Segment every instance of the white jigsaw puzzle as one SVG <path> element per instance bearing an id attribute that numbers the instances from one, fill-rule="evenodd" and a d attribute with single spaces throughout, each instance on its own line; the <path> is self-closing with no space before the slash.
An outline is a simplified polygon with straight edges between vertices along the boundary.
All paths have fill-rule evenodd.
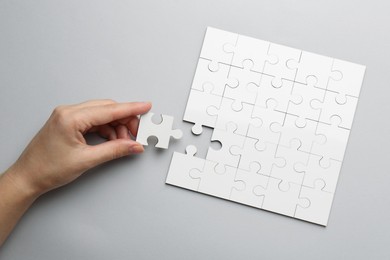
<path id="1" fill-rule="evenodd" d="M 174 153 L 167 178 L 166 183 L 266 210 L 326 226 L 328 222 L 331 207 L 365 71 L 364 66 L 225 31 L 209 27 L 207 30 L 184 116 L 185 121 L 194 123 L 193 134 L 200 134 L 203 126 L 214 128 L 212 139 L 221 142 L 222 147 L 219 151 L 210 148 L 205 159 L 195 157 L 196 148 L 192 146 L 187 147 L 187 154 Z M 171 124 L 163 136 L 172 136 Z"/>

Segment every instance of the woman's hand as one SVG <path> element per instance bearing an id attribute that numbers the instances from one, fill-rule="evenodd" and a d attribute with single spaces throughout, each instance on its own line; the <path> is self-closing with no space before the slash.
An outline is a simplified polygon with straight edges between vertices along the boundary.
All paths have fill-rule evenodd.
<path id="1" fill-rule="evenodd" d="M 87 170 L 104 162 L 124 156 L 144 152 L 143 146 L 131 139 L 130 134 L 136 137 L 139 120 L 138 115 L 146 113 L 151 107 L 151 103 L 119 103 L 109 100 L 95 100 L 75 105 L 57 107 L 43 127 L 33 139 L 16 162 L 7 173 L 16 185 L 20 185 L 20 189 L 29 191 L 38 195 L 71 182 Z M 90 132 L 96 132 L 110 141 L 98 145 L 92 146 L 87 144 L 84 135 Z"/>
<path id="2" fill-rule="evenodd" d="M 22 153 L 20 157 L 4 174 L 0 175 L 0 247 L 25 211 L 29 208 L 36 198 L 48 191 L 66 184 L 74 180 L 87 170 L 104 162 L 124 156 L 144 152 L 143 146 L 130 138 L 136 136 L 139 122 L 138 115 L 146 113 L 151 107 L 151 103 L 117 103 L 111 100 L 96 100 L 74 105 L 57 107 L 46 123 Z M 104 143 L 93 146 L 87 145 L 84 135 L 90 132 L 96 132 L 109 140 Z"/>

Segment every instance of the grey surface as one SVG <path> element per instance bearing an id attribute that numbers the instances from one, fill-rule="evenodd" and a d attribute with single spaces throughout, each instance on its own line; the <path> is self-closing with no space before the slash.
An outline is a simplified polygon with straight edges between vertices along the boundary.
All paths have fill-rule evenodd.
<path id="1" fill-rule="evenodd" d="M 143 155 L 112 162 L 91 171 L 72 184 L 41 197 L 26 214 L 0 251 L 0 259 L 266 259 L 390 259 L 390 229 L 389 120 L 390 72 L 389 1 L 324 1 L 91 1 L 12 1 L 0 0 L 0 112 L 1 124 L 0 147 L 0 170 L 5 170 L 18 156 L 26 144 L 44 122 L 56 105 L 71 103 L 97 98 L 112 98 L 119 101 L 150 100 L 154 105 L 153 111 L 177 117 L 176 126 L 184 130 L 185 137 L 164 153 L 148 148 Z M 208 25 L 334 57 L 367 65 L 366 75 L 328 226 L 327 228 L 170 186 L 164 184 L 172 152 L 183 151 L 186 145 L 195 144 L 200 147 L 200 155 L 204 155 L 212 131 L 197 138 L 190 134 L 191 125 L 181 121 L 205 31 Z"/>

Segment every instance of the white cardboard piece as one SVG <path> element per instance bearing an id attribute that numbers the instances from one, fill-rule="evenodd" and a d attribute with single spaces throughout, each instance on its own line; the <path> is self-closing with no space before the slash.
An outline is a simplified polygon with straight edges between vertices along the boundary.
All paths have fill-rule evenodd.
<path id="1" fill-rule="evenodd" d="M 326 123 L 331 124 L 331 118 L 334 116 L 338 116 L 341 118 L 341 122 L 339 126 L 344 128 L 351 129 L 354 116 L 357 104 L 358 98 L 350 96 L 346 96 L 344 99 L 344 103 L 340 104 L 337 102 L 338 94 L 333 92 L 327 91 L 323 102 L 322 103 L 317 100 L 313 100 L 312 105 L 317 107 L 321 109 L 321 113 L 319 121 Z"/>
<path id="2" fill-rule="evenodd" d="M 283 79 L 294 81 L 296 76 L 297 70 L 296 68 L 290 68 L 287 66 L 287 62 L 291 63 L 293 62 L 298 63 L 301 55 L 301 51 L 297 49 L 277 44 L 271 44 L 267 54 L 276 56 L 277 62 L 274 63 L 270 62 L 266 62 L 264 70 L 264 74 L 271 75 L 275 77 L 272 81 L 272 85 L 277 88 L 281 87 L 283 83 L 282 80 Z"/>
<path id="3" fill-rule="evenodd" d="M 327 89 L 341 94 L 339 95 L 346 95 L 355 97 L 359 97 L 360 92 L 363 81 L 364 76 L 366 67 L 361 65 L 341 60 L 334 59 L 332 70 L 337 71 L 341 74 L 341 79 L 336 79 L 330 78 Z"/>
<path id="4" fill-rule="evenodd" d="M 285 118 L 283 125 L 281 128 L 281 137 L 278 144 L 285 146 L 289 146 L 292 140 L 298 140 L 300 143 L 299 150 L 305 152 L 310 153 L 314 141 L 315 142 L 320 143 L 325 141 L 323 135 L 316 135 L 316 130 L 318 122 L 311 120 L 306 120 L 303 125 L 297 125 L 299 118 L 298 116 L 287 114 Z"/>
<path id="5" fill-rule="evenodd" d="M 217 164 L 216 162 L 206 161 L 205 166 L 203 171 L 196 169 L 190 171 L 190 176 L 195 179 L 200 179 L 198 191 L 202 193 L 208 194 L 214 196 L 226 199 L 230 199 L 231 190 L 234 186 L 238 184 L 235 181 L 236 168 L 228 166 L 226 166 L 225 171 L 221 173 L 215 171 Z"/>
<path id="6" fill-rule="evenodd" d="M 271 176 L 278 179 L 282 180 L 281 186 L 287 189 L 289 183 L 294 183 L 298 185 L 302 185 L 304 176 L 304 173 L 299 171 L 296 167 L 296 164 L 301 164 L 306 165 L 308 161 L 309 155 L 308 153 L 298 150 L 300 143 L 296 140 L 292 140 L 287 148 L 286 146 L 279 145 L 276 154 L 276 158 L 283 158 L 285 161 L 285 165 L 282 167 L 273 167 L 272 169 Z"/>
<path id="7" fill-rule="evenodd" d="M 267 187 L 269 179 L 269 177 L 261 174 L 259 171 L 261 166 L 256 163 L 252 163 L 249 168 L 249 170 L 237 169 L 235 180 L 237 182 L 243 183 L 245 187 L 244 189 L 239 189 L 233 188 L 230 196 L 230 200 L 252 206 L 257 208 L 261 208 L 263 203 L 264 196 L 260 196 L 256 195 L 254 191 L 255 187 L 259 186 L 263 187 Z"/>
<path id="8" fill-rule="evenodd" d="M 277 103 L 274 99 L 267 99 L 266 107 L 262 107 L 254 106 L 252 112 L 252 118 L 256 118 L 261 122 L 256 125 L 250 124 L 248 129 L 247 136 L 257 139 L 263 143 L 267 142 L 277 144 L 279 140 L 281 128 L 285 117 L 285 113 L 275 110 Z"/>
<path id="9" fill-rule="evenodd" d="M 212 61 L 212 64 L 209 66 L 215 71 L 218 67 L 218 63 L 222 63 L 230 65 L 232 61 L 233 57 L 233 53 L 229 53 L 224 50 L 224 46 L 227 45 L 235 46 L 238 38 L 238 34 L 233 33 L 225 31 L 210 27 L 208 27 L 206 33 L 200 56 L 202 58 Z"/>
<path id="10" fill-rule="evenodd" d="M 197 150 L 195 146 L 189 145 L 186 149 L 186 154 L 175 152 L 173 154 L 166 181 L 166 183 L 188 189 L 197 191 L 200 182 L 190 177 L 189 172 L 194 169 L 202 171 L 204 167 L 205 161 L 204 159 L 195 157 L 196 152 Z"/>
<path id="11" fill-rule="evenodd" d="M 292 94 L 300 97 L 302 101 L 297 104 L 290 102 L 288 109 L 288 113 L 296 115 L 301 119 L 305 120 L 307 119 L 311 120 L 318 121 L 320 116 L 321 111 L 320 108 L 312 106 L 312 100 L 318 100 L 322 101 L 325 96 L 325 90 L 315 87 L 315 79 L 311 75 L 308 79 L 309 84 L 304 84 L 296 82 L 294 84 Z"/>
<path id="12" fill-rule="evenodd" d="M 298 165 L 298 167 L 302 167 L 302 171 L 304 171 L 304 177 L 303 186 L 310 187 L 314 188 L 317 181 L 322 181 L 324 185 L 323 184 L 322 190 L 327 192 L 334 193 L 336 190 L 337 183 L 339 174 L 338 174 L 341 168 L 341 162 L 331 159 L 329 167 L 321 167 L 321 163 L 322 157 L 310 153 L 308 164 L 306 165 Z"/>
<path id="13" fill-rule="evenodd" d="M 224 129 L 214 129 L 213 134 L 210 141 L 219 141 L 222 145 L 221 149 L 215 151 L 213 148 L 209 147 L 206 158 L 208 161 L 212 161 L 218 163 L 216 170 L 219 172 L 225 172 L 225 166 L 229 166 L 237 168 L 240 159 L 240 155 L 235 155 L 230 152 L 230 148 L 233 146 L 238 146 L 240 147 L 244 145 L 245 136 L 234 134 L 237 129 L 235 123 L 228 123 Z"/>
<path id="14" fill-rule="evenodd" d="M 224 51 L 228 53 L 233 53 L 234 55 L 232 62 L 232 65 L 236 67 L 243 67 L 245 62 L 246 61 L 250 60 L 253 65 L 251 68 L 251 70 L 262 73 L 264 68 L 265 63 L 269 60 L 272 62 L 276 62 L 275 57 L 268 57 L 268 51 L 270 43 L 269 42 L 242 35 L 238 35 L 237 44 L 234 46 L 230 44 L 225 45 Z"/>
<path id="15" fill-rule="evenodd" d="M 259 196 L 264 196 L 263 204 L 261 208 L 270 211 L 275 212 L 292 217 L 294 216 L 297 205 L 301 205 L 305 208 L 309 206 L 310 202 L 308 199 L 299 197 L 300 191 L 301 186 L 293 183 L 289 184 L 289 190 L 282 190 L 280 186 L 281 186 L 282 180 L 274 178 L 269 178 L 268 184 L 266 188 L 260 186 L 256 186 L 254 190 L 255 194 Z"/>
<path id="16" fill-rule="evenodd" d="M 256 100 L 257 93 L 261 78 L 261 73 L 255 72 L 251 70 L 252 62 L 249 60 L 244 60 L 244 68 L 235 67 L 231 67 L 229 74 L 229 78 L 234 79 L 239 84 L 235 86 L 228 86 L 225 88 L 224 97 L 226 97 L 234 100 L 232 107 L 235 111 L 241 110 L 243 106 L 243 103 L 250 104 L 255 104 Z"/>
<path id="17" fill-rule="evenodd" d="M 318 143 L 314 142 L 313 145 L 312 153 L 326 158 L 327 159 L 332 159 L 340 161 L 343 161 L 345 150 L 349 136 L 350 130 L 339 127 L 340 122 L 340 118 L 336 116 L 332 118 L 332 123 L 331 125 L 319 122 L 318 124 L 316 133 L 325 137 L 325 141 L 322 143 Z"/>
<path id="18" fill-rule="evenodd" d="M 155 136 L 158 140 L 156 147 L 159 148 L 167 149 L 169 145 L 170 137 L 177 139 L 181 138 L 183 134 L 181 130 L 177 129 L 173 130 L 172 128 L 174 119 L 173 116 L 161 115 L 163 121 L 159 124 L 155 124 L 151 121 L 154 114 L 155 113 L 149 112 L 148 113 L 141 115 L 139 125 L 136 141 L 144 145 L 148 145 L 147 140 L 150 136 Z"/>
<path id="19" fill-rule="evenodd" d="M 208 115 L 217 116 L 217 120 L 214 128 L 221 129 L 226 129 L 227 124 L 231 122 L 235 124 L 237 129 L 235 131 L 236 134 L 245 136 L 247 133 L 249 125 L 252 124 L 257 126 L 261 125 L 261 121 L 257 118 L 252 118 L 251 116 L 253 108 L 253 105 L 244 103 L 242 105 L 242 109 L 237 111 L 233 109 L 234 100 L 224 97 L 219 107 L 214 106 L 210 106 L 207 110 Z"/>
<path id="20" fill-rule="evenodd" d="M 299 206 L 297 208 L 294 217 L 297 218 L 308 221 L 312 221 L 315 220 L 317 224 L 325 226 L 327 225 L 330 211 L 333 199 L 333 193 L 327 192 L 322 190 L 318 188 L 312 188 L 303 186 L 301 187 L 300 196 L 302 198 L 307 198 L 310 202 L 309 206 L 304 208 Z"/>
<path id="21" fill-rule="evenodd" d="M 337 77 L 338 74 L 334 71 L 332 71 L 333 58 L 328 57 L 321 55 L 309 52 L 303 51 L 300 58 L 299 63 L 289 61 L 287 64 L 288 67 L 293 68 L 297 68 L 297 73 L 295 81 L 303 84 L 307 84 L 307 77 L 316 77 L 315 87 L 322 89 L 327 89 L 328 82 L 330 77 Z"/>
<path id="22" fill-rule="evenodd" d="M 274 155 L 276 155 L 277 145 L 272 143 L 260 143 L 259 140 L 248 137 L 246 137 L 244 142 L 244 146 L 242 147 L 235 145 L 231 146 L 230 150 L 231 154 L 240 155 L 240 158 L 238 168 L 243 170 L 250 171 L 256 163 L 259 167 L 258 172 L 263 175 L 270 176 L 271 174 L 272 167 L 283 167 L 286 161 L 282 158 L 279 158 Z"/>
<path id="23" fill-rule="evenodd" d="M 275 77 L 268 75 L 264 74 L 262 76 L 256 99 L 255 106 L 260 107 L 267 107 L 267 102 L 271 99 L 276 102 L 275 110 L 283 112 L 287 112 L 288 107 L 290 102 L 295 103 L 299 103 L 303 101 L 300 96 L 293 95 L 292 93 L 294 82 L 282 79 L 282 85 L 279 87 L 275 87 L 272 83 Z"/>
<path id="24" fill-rule="evenodd" d="M 222 97 L 211 93 L 213 88 L 212 85 L 207 84 L 203 86 L 205 91 L 200 91 L 195 89 L 191 89 L 190 96 L 189 96 L 185 112 L 183 119 L 185 121 L 194 123 L 192 130 L 194 134 L 198 135 L 202 133 L 202 126 L 213 127 L 215 126 L 217 118 L 216 116 L 213 116 L 207 113 L 207 109 L 211 106 L 219 107 L 222 99 Z"/>
<path id="25" fill-rule="evenodd" d="M 200 57 L 197 67 L 191 88 L 200 91 L 204 91 L 205 85 L 211 85 L 212 87 L 211 94 L 219 96 L 224 96 L 225 86 L 228 85 L 234 87 L 238 85 L 238 82 L 228 78 L 229 74 L 230 66 L 225 64 L 218 64 L 218 67 L 216 71 L 211 71 L 210 67 L 211 63 L 210 60 L 202 59 Z"/>

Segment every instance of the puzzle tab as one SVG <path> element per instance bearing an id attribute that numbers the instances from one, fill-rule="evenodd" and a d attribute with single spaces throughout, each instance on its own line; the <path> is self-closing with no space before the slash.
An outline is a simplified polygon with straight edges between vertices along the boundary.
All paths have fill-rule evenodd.
<path id="1" fill-rule="evenodd" d="M 213 128 L 212 141 L 217 140 L 223 145 L 220 150 L 209 149 L 205 159 L 195 157 L 196 149 L 192 146 L 187 147 L 187 154 L 174 153 L 171 163 L 166 183 L 232 201 L 325 226 L 327 225 L 339 175 L 347 144 L 365 72 L 365 66 L 225 31 L 209 27 L 206 33 L 183 120 L 194 124 L 193 134 L 201 134 L 203 126 Z M 173 135 L 170 124 L 164 137 Z"/>

